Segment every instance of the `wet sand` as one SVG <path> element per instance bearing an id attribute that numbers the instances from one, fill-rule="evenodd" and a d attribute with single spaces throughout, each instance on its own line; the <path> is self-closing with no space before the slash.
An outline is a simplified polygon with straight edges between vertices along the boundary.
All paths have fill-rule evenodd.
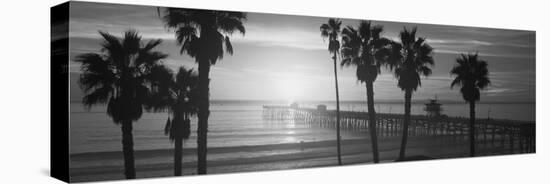
<path id="1" fill-rule="evenodd" d="M 233 173 L 240 172 L 308 168 L 324 166 L 337 166 L 336 141 L 311 142 L 284 144 L 248 146 L 208 148 L 208 174 Z M 71 154 L 71 182 L 124 179 L 123 170 L 123 160 L 121 152 L 98 152 L 94 153 Z M 449 137 L 438 136 L 436 137 L 410 137 L 406 152 L 408 156 L 421 156 L 433 158 L 453 158 L 466 157 L 468 153 L 468 140 Z M 165 176 L 173 176 L 173 150 L 168 149 L 160 150 L 139 150 L 135 152 L 137 178 L 143 178 Z M 342 140 L 342 160 L 344 165 L 372 163 L 371 145 L 369 139 Z M 401 140 L 399 136 L 379 139 L 379 145 L 380 159 L 382 163 L 393 162 L 397 157 Z M 196 175 L 196 149 L 184 147 L 183 170 L 183 175 Z M 478 148 L 479 155 L 492 155 L 507 154 L 505 147 L 480 144 Z"/>

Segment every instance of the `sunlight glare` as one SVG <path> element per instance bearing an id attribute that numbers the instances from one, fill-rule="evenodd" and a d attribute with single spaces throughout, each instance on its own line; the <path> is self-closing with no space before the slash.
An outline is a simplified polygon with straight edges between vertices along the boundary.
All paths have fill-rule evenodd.
<path id="1" fill-rule="evenodd" d="M 284 77 L 286 78 L 279 79 L 278 82 L 278 86 L 280 93 L 281 97 L 289 103 L 289 104 L 295 102 L 302 95 L 302 91 L 303 85 L 297 77 Z"/>

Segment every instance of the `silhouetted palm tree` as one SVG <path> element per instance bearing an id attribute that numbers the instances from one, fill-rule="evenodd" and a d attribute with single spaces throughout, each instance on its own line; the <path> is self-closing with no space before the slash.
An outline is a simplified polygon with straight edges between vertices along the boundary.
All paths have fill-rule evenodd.
<path id="1" fill-rule="evenodd" d="M 167 57 L 168 55 L 152 50 L 161 43 L 161 40 L 151 40 L 143 46 L 141 38 L 136 31 L 129 30 L 125 33 L 124 38 L 120 39 L 106 32 L 99 32 L 103 38 L 102 49 L 102 53 L 87 53 L 76 56 L 76 62 L 81 63 L 81 69 L 83 73 L 80 76 L 79 83 L 85 94 L 82 102 L 89 108 L 95 104 L 107 104 L 107 114 L 113 119 L 114 123 L 121 126 L 125 173 L 127 179 L 135 178 L 135 172 L 132 127 L 132 122 L 138 120 L 142 114 L 143 105 L 147 99 L 150 93 L 150 69 L 159 65 L 161 60 Z"/>
<path id="2" fill-rule="evenodd" d="M 405 28 L 400 33 L 399 38 L 400 36 L 401 43 L 392 42 L 393 51 L 391 67 L 395 67 L 394 72 L 395 75 L 398 80 L 398 85 L 405 93 L 405 114 L 403 127 L 402 140 L 398 160 L 403 160 L 405 156 L 405 152 L 408 136 L 408 129 L 410 122 L 410 115 L 412 94 L 421 84 L 421 75 L 426 76 L 431 75 L 432 71 L 430 67 L 434 65 L 433 52 L 432 47 L 427 44 L 425 38 L 417 37 L 416 34 L 417 29 L 415 27 L 410 31 Z"/>
<path id="3" fill-rule="evenodd" d="M 336 120 L 337 134 L 337 150 L 338 164 L 342 166 L 341 155 L 341 147 L 340 142 L 341 144 L 340 129 L 340 116 L 339 93 L 338 85 L 337 68 L 337 57 L 340 47 L 339 37 L 340 31 L 340 27 L 342 22 L 338 19 L 330 18 L 327 24 L 322 24 L 320 28 L 322 38 L 328 38 L 329 42 L 328 49 L 331 54 L 333 54 L 332 58 L 334 62 L 335 87 L 336 91 L 336 108 L 337 116 Z"/>
<path id="4" fill-rule="evenodd" d="M 451 88 L 454 86 L 461 86 L 460 92 L 462 93 L 463 99 L 469 103 L 470 107 L 470 125 L 469 129 L 470 145 L 470 155 L 472 158 L 475 154 L 475 102 L 480 100 L 480 90 L 485 88 L 490 85 L 490 81 L 488 77 L 488 66 L 487 62 L 478 58 L 478 53 L 474 54 L 461 54 L 461 57 L 456 59 L 457 64 L 453 67 L 451 71 L 451 75 L 456 75 L 455 79 L 451 82 Z"/>
<path id="5" fill-rule="evenodd" d="M 185 53 L 194 58 L 198 64 L 199 81 L 198 86 L 199 95 L 198 100 L 198 120 L 197 141 L 198 147 L 197 151 L 198 157 L 198 174 L 206 174 L 207 170 L 206 156 L 207 154 L 207 140 L 209 108 L 209 80 L 210 67 L 216 63 L 216 61 L 223 58 L 225 52 L 232 54 L 233 50 L 229 36 L 236 31 L 241 32 L 244 36 L 245 30 L 243 23 L 246 18 L 246 14 L 241 12 L 235 12 L 208 10 L 200 10 L 173 8 L 168 8 L 164 11 L 163 20 L 167 27 L 175 31 L 177 43 L 181 46 L 181 53 Z"/>
<path id="6" fill-rule="evenodd" d="M 358 80 L 366 84 L 367 97 L 369 120 L 369 129 L 372 143 L 373 161 L 378 164 L 379 161 L 376 128 L 376 121 L 374 105 L 374 98 L 373 85 L 380 71 L 380 67 L 386 63 L 388 51 L 387 50 L 391 42 L 391 41 L 380 36 L 383 30 L 383 26 L 371 26 L 371 23 L 367 21 L 361 21 L 357 29 L 350 26 L 348 26 L 342 30 L 342 47 L 341 51 L 342 57 L 341 65 L 344 66 L 354 65 L 357 67 L 356 74 Z"/>
<path id="7" fill-rule="evenodd" d="M 175 78 L 174 78 L 171 70 L 163 66 L 152 68 L 151 75 L 153 79 L 152 84 L 152 95 L 146 107 L 148 110 L 161 111 L 167 111 L 172 115 L 172 119 L 168 118 L 165 127 L 165 134 L 169 136 L 170 140 L 175 142 L 174 149 L 174 176 L 182 176 L 182 163 L 183 141 L 188 139 L 190 135 L 190 117 L 196 114 L 198 110 L 196 102 L 198 77 L 193 70 L 188 70 L 181 66 Z"/>

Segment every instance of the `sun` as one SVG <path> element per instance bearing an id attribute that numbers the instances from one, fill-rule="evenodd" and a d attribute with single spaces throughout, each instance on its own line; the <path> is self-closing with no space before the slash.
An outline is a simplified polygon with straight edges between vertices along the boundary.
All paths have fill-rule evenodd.
<path id="1" fill-rule="evenodd" d="M 283 78 L 279 80 L 278 81 L 278 89 L 281 97 L 285 100 L 290 103 L 294 102 L 299 99 L 302 95 L 303 89 L 303 84 L 300 80 L 293 77 L 289 77 L 287 78 Z"/>

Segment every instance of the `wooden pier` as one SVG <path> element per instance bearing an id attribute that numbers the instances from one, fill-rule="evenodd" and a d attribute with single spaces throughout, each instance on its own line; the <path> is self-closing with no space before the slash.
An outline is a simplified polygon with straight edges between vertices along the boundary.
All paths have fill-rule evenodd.
<path id="1" fill-rule="evenodd" d="M 476 119 L 476 147 L 481 147 L 494 150 L 503 150 L 507 153 L 534 153 L 536 148 L 535 133 L 535 122 L 491 119 Z M 411 115 L 411 119 L 409 127 L 409 137 L 422 136 L 434 136 L 440 139 L 450 139 L 454 141 L 468 141 L 469 123 L 469 118 L 451 117 L 444 116 L 434 117 L 430 117 L 422 115 Z M 310 108 L 303 108 L 284 106 L 263 106 L 263 118 L 270 120 L 293 120 L 299 123 L 304 123 L 310 126 L 316 126 L 328 128 L 336 128 L 336 111 Z M 401 136 L 403 123 L 404 114 L 392 114 L 376 113 L 376 125 L 378 137 L 382 139 L 397 136 Z M 368 112 L 340 111 L 340 124 L 342 131 L 351 131 L 368 133 Z"/>

